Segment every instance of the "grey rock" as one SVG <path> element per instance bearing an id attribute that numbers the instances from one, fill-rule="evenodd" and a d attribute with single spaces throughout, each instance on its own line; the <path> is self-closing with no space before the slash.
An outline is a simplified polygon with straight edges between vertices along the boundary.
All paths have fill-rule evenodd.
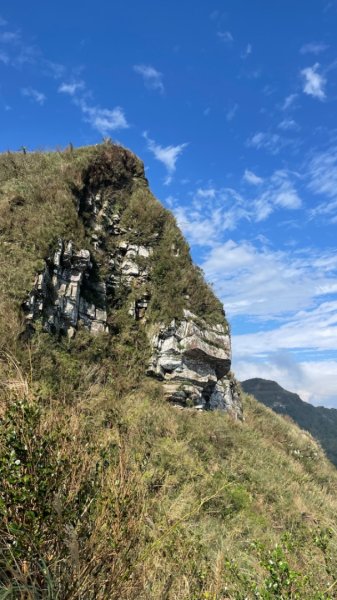
<path id="1" fill-rule="evenodd" d="M 179 403 L 185 406 L 195 406 L 202 407 L 207 410 L 224 410 L 231 413 L 235 418 L 241 418 L 241 403 L 235 382 L 230 379 L 231 354 L 230 337 L 224 326 L 219 324 L 213 326 L 208 324 L 189 311 L 185 310 L 184 317 L 180 323 L 172 321 L 168 327 L 162 327 L 152 336 L 151 341 L 153 352 L 148 370 L 148 374 L 163 380 L 166 397 L 175 403 Z"/>
<path id="2" fill-rule="evenodd" d="M 43 321 L 44 328 L 48 331 L 73 337 L 80 323 L 93 333 L 107 330 L 106 293 L 106 285 L 99 282 L 92 284 L 92 289 L 99 299 L 99 307 L 87 302 L 83 296 L 84 286 L 92 268 L 90 253 L 87 249 L 82 249 L 75 253 L 73 241 L 66 242 L 59 240 L 57 249 L 52 257 L 46 261 L 46 266 L 43 272 L 37 275 L 33 289 L 24 305 L 27 324 L 39 320 Z"/>

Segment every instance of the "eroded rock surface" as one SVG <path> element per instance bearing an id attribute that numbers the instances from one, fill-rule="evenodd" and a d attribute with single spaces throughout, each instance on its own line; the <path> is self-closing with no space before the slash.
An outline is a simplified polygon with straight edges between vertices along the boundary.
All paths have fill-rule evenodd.
<path id="1" fill-rule="evenodd" d="M 37 275 L 33 289 L 24 305 L 27 323 L 31 324 L 35 321 L 41 320 L 45 329 L 51 333 L 66 334 L 71 337 L 80 323 L 93 333 L 108 331 L 107 323 L 106 298 L 106 288 L 105 283 L 95 281 L 90 278 L 92 267 L 90 252 L 84 249 L 74 251 L 72 241 L 66 242 L 59 240 L 58 247 L 54 254 L 46 262 L 46 266 L 43 272 Z M 95 298 L 95 302 L 88 300 L 89 293 Z"/>
<path id="2" fill-rule="evenodd" d="M 172 401 L 184 406 L 194 406 L 204 409 L 222 409 L 230 412 L 237 417 L 241 417 L 241 404 L 238 390 L 234 380 L 229 377 L 231 361 L 231 353 L 230 336 L 223 325 L 210 325 L 189 311 L 184 310 L 184 319 L 180 322 L 172 321 L 169 327 L 162 327 L 151 338 L 153 353 L 148 373 L 164 381 L 165 391 L 167 398 Z"/>

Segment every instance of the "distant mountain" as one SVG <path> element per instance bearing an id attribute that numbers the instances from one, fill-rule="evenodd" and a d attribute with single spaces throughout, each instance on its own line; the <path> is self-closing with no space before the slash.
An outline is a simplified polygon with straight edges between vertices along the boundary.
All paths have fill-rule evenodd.
<path id="1" fill-rule="evenodd" d="M 240 383 L 245 392 L 252 395 L 259 401 L 277 413 L 283 415 L 287 415 L 293 419 L 295 423 L 305 430 L 311 433 L 320 443 L 330 460 L 337 466 L 337 410 L 335 409 L 314 406 L 302 400 L 297 394 L 286 390 L 277 383 L 273 381 L 259 378 L 252 378 Z"/>

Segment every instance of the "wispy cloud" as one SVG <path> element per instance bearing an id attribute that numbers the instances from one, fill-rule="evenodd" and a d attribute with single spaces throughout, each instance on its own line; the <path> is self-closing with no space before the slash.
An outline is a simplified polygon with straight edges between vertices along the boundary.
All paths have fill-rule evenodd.
<path id="1" fill-rule="evenodd" d="M 293 107 L 298 97 L 298 93 L 294 93 L 287 96 L 284 101 L 281 108 L 285 111 Z"/>
<path id="2" fill-rule="evenodd" d="M 0 42 L 5 49 L 2 49 L 3 56 L 6 56 L 6 65 L 19 68 L 27 64 L 34 64 L 40 56 L 37 48 L 29 44 L 23 39 L 20 31 L 12 31 L 9 30 L 0 32 Z"/>
<path id="3" fill-rule="evenodd" d="M 252 53 L 252 44 L 248 43 L 245 49 L 241 54 L 241 58 L 243 59 L 247 59 Z"/>
<path id="4" fill-rule="evenodd" d="M 259 197 L 257 202 L 261 205 L 273 207 L 278 207 L 291 210 L 297 210 L 303 205 L 300 197 L 297 192 L 293 182 L 291 180 L 289 174 L 286 170 L 277 170 L 266 183 L 265 190 Z"/>
<path id="5" fill-rule="evenodd" d="M 324 75 L 317 73 L 320 66 L 319 63 L 315 63 L 312 67 L 308 67 L 300 71 L 304 83 L 303 88 L 304 93 L 318 99 L 322 101 L 326 98 L 325 89 L 326 83 L 326 79 Z"/>
<path id="6" fill-rule="evenodd" d="M 317 55 L 323 52 L 329 48 L 330 47 L 326 44 L 322 42 L 309 42 L 311 43 L 304 44 L 300 49 L 300 53 L 304 55 L 308 54 L 312 54 Z"/>
<path id="7" fill-rule="evenodd" d="M 264 149 L 274 155 L 278 154 L 282 148 L 290 143 L 290 141 L 285 139 L 276 133 L 266 132 L 257 132 L 247 139 L 246 144 L 248 147 L 252 147 L 258 149 Z"/>
<path id="8" fill-rule="evenodd" d="M 23 88 L 21 91 L 22 95 L 29 98 L 38 104 L 42 106 L 45 102 L 46 98 L 45 94 L 33 88 L 29 87 L 27 88 Z"/>
<path id="9" fill-rule="evenodd" d="M 234 39 L 232 33 L 229 31 L 220 31 L 216 33 L 218 34 L 217 35 L 220 40 L 226 43 L 230 43 L 234 41 Z"/>
<path id="10" fill-rule="evenodd" d="M 64 82 L 59 86 L 58 91 L 71 97 L 74 104 L 79 107 L 82 113 L 84 121 L 90 124 L 92 128 L 99 132 L 103 137 L 114 131 L 124 129 L 129 127 L 126 117 L 122 108 L 118 106 L 112 109 L 108 108 L 101 108 L 100 106 L 89 104 L 87 98 L 91 95 L 86 89 L 85 83 L 82 81 L 73 82 Z"/>
<path id="11" fill-rule="evenodd" d="M 243 179 L 247 182 L 255 186 L 260 184 L 263 183 L 263 178 L 262 178 L 258 176 L 253 172 L 247 169 L 246 169 L 244 173 Z"/>
<path id="12" fill-rule="evenodd" d="M 337 289 L 337 258 L 333 250 L 326 252 L 310 248 L 297 253 L 271 250 L 268 246 L 254 244 L 249 241 L 236 242 L 232 240 L 212 246 L 202 266 L 209 279 L 214 284 L 230 315 L 245 315 L 245 317 L 257 317 L 263 321 L 282 318 L 288 322 L 292 315 L 305 310 L 311 317 L 313 308 L 320 306 L 325 296 L 329 297 L 332 289 Z M 303 342 L 303 347 L 311 347 L 316 332 L 311 331 L 311 342 L 306 338 Z M 265 348 L 280 348 L 279 341 L 274 344 L 266 344 Z M 332 310 L 329 319 L 332 317 L 337 328 L 337 312 L 333 315 Z M 290 324 L 287 335 L 292 336 L 293 327 Z M 288 339 L 284 347 L 294 347 Z M 321 347 L 327 347 L 327 341 L 321 340 Z M 321 268 L 322 261 L 326 266 L 326 271 Z M 332 348 L 332 336 L 328 346 Z M 297 337 L 301 335 L 299 326 Z M 333 303 L 336 311 L 337 301 Z M 323 318 L 322 308 L 319 315 Z"/>
<path id="13" fill-rule="evenodd" d="M 98 106 L 94 106 L 88 105 L 83 99 L 78 103 L 84 116 L 84 120 L 100 133 L 105 136 L 114 131 L 128 128 L 129 126 L 122 108 L 118 106 L 112 109 L 102 108 Z"/>
<path id="14" fill-rule="evenodd" d="M 299 130 L 299 126 L 297 122 L 294 119 L 290 118 L 285 118 L 278 124 L 278 128 L 279 128 L 285 131 L 297 131 Z"/>
<path id="15" fill-rule="evenodd" d="M 302 202 L 292 179 L 292 174 L 284 170 L 275 171 L 271 177 L 262 179 L 247 169 L 242 179 L 255 187 L 254 196 L 246 197 L 247 187 L 243 186 L 243 191 L 230 188 L 218 188 L 214 186 L 200 187 L 190 194 L 191 199 L 187 206 L 171 197 L 171 205 L 181 227 L 191 244 L 207 248 L 219 244 L 227 232 L 237 230 L 241 221 L 260 222 L 266 220 L 272 213 L 278 210 L 292 211 L 301 208 Z"/>
<path id="16" fill-rule="evenodd" d="M 6 44 L 10 44 L 17 43 L 20 39 L 20 35 L 18 32 L 6 31 L 0 33 L 0 43 Z"/>
<path id="17" fill-rule="evenodd" d="M 0 26 L 5 26 L 7 25 L 7 21 L 0 15 Z"/>
<path id="18" fill-rule="evenodd" d="M 326 150 L 315 154 L 311 157 L 306 166 L 308 184 L 308 189 L 315 194 L 325 197 L 324 201 L 311 210 L 311 216 L 316 217 L 321 216 L 331 222 L 337 222 L 337 145 L 332 145 Z"/>
<path id="19" fill-rule="evenodd" d="M 75 81 L 71 82 L 67 82 L 69 83 L 64 82 L 59 86 L 58 90 L 59 92 L 67 94 L 71 96 L 75 96 L 78 92 L 84 90 L 85 86 L 84 82 L 82 81 L 73 82 Z"/>
<path id="20" fill-rule="evenodd" d="M 183 143 L 175 146 L 171 145 L 167 146 L 162 146 L 156 143 L 155 141 L 148 137 L 148 133 L 144 131 L 143 136 L 147 142 L 147 146 L 150 151 L 156 159 L 164 165 L 167 171 L 167 176 L 165 180 L 165 184 L 167 185 L 172 182 L 172 177 L 176 169 L 176 164 L 179 157 L 188 145 L 188 143 Z"/>
<path id="21" fill-rule="evenodd" d="M 163 94 L 165 90 L 163 82 L 163 74 L 150 65 L 138 64 L 133 67 L 134 71 L 142 76 L 145 86 L 150 89 L 157 91 Z"/>
<path id="22" fill-rule="evenodd" d="M 233 120 L 238 110 L 239 106 L 236 102 L 227 112 L 226 115 L 227 122 L 228 120 L 229 122 Z"/>

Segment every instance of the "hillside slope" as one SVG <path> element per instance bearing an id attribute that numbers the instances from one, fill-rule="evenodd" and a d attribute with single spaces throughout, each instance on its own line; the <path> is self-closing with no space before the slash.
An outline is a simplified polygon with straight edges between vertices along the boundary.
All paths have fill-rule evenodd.
<path id="1" fill-rule="evenodd" d="M 188 248 L 172 217 L 149 193 L 141 163 L 132 153 L 107 143 L 100 146 L 45 154 L 7 154 L 0 157 L 0 353 L 0 597 L 13 599 L 106 600 L 213 600 L 255 598 L 327 599 L 336 597 L 337 574 L 337 474 L 311 436 L 247 396 L 243 398 L 244 421 L 240 419 L 242 406 L 230 368 L 230 338 L 222 307 L 190 259 Z"/>
<path id="2" fill-rule="evenodd" d="M 246 393 L 251 394 L 258 400 L 279 414 L 290 416 L 299 427 L 311 433 L 319 442 L 330 460 L 337 466 L 337 410 L 319 406 L 317 407 L 303 401 L 297 394 L 287 391 L 275 382 L 258 378 L 254 378 L 242 382 L 241 386 Z"/>

